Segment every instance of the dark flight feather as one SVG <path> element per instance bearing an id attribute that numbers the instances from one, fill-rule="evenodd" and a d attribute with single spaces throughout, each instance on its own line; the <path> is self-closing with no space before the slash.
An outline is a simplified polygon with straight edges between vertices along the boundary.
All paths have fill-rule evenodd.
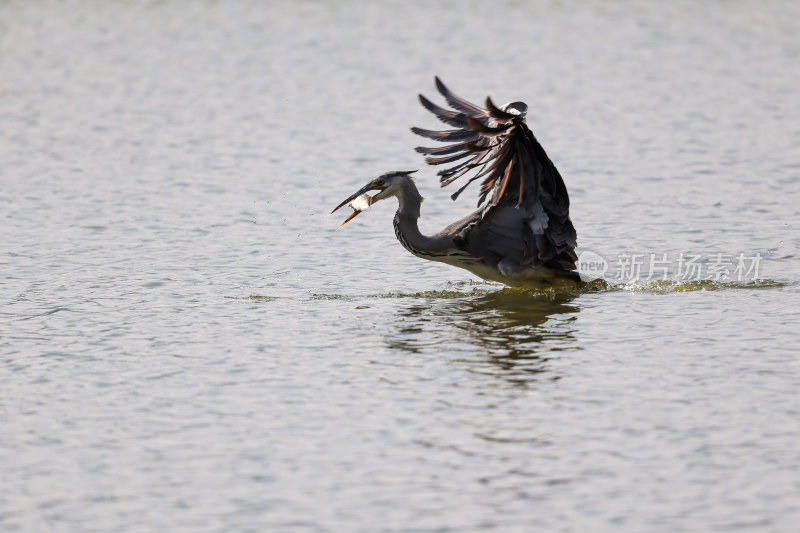
<path id="1" fill-rule="evenodd" d="M 476 116 L 486 116 L 487 112 L 479 107 L 453 94 L 441 81 L 437 76 L 435 79 L 435 83 L 438 91 L 453 108 L 461 111 L 469 115 Z"/>
<path id="2" fill-rule="evenodd" d="M 505 133 L 511 126 L 510 124 L 497 127 L 491 127 L 471 116 L 466 116 L 466 124 L 473 130 L 482 135 L 493 137 Z"/>
<path id="3" fill-rule="evenodd" d="M 418 153 L 425 154 L 444 155 L 462 151 L 465 150 L 469 150 L 469 146 L 474 143 L 458 143 L 456 144 L 448 145 L 437 147 L 416 147 L 415 149 Z"/>
<path id="4" fill-rule="evenodd" d="M 427 164 L 434 165 L 438 165 L 452 162 L 457 161 L 466 157 L 473 156 L 473 152 L 465 151 L 457 154 L 441 157 L 426 157 L 425 160 Z"/>
<path id="5" fill-rule="evenodd" d="M 485 101 L 490 116 L 495 119 L 503 121 L 511 121 L 518 116 L 501 110 L 495 105 L 491 99 L 488 95 Z"/>
<path id="6" fill-rule="evenodd" d="M 480 137 L 476 131 L 462 129 L 456 130 L 436 131 L 423 129 L 414 127 L 411 131 L 421 136 L 440 141 L 475 141 Z"/>
<path id="7" fill-rule="evenodd" d="M 466 117 L 468 116 L 463 113 L 457 113 L 443 108 L 433 103 L 421 94 L 418 97 L 420 102 L 425 108 L 436 116 L 441 122 L 459 128 L 464 128 L 467 126 Z"/>

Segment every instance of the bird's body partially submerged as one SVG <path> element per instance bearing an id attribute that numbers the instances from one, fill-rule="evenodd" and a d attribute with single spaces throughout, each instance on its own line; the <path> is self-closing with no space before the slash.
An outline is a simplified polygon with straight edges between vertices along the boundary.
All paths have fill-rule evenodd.
<path id="1" fill-rule="evenodd" d="M 379 176 L 338 206 L 335 210 L 373 190 L 379 191 L 367 201 L 367 206 L 390 196 L 398 197 L 399 207 L 394 219 L 395 234 L 404 247 L 416 256 L 463 268 L 482 278 L 514 286 L 548 287 L 581 283 L 575 265 L 576 232 L 569 217 L 569 198 L 561 176 L 525 123 L 526 104 L 517 102 L 498 108 L 487 98 L 487 111 L 453 95 L 437 78 L 437 88 L 455 111 L 440 108 L 420 95 L 420 103 L 455 130 L 433 131 L 411 128 L 415 133 L 435 140 L 453 142 L 448 145 L 432 148 L 419 147 L 416 151 L 428 155 L 426 163 L 437 165 L 463 161 L 439 172 L 441 184 L 445 186 L 464 176 L 468 177 L 467 184 L 483 176 L 478 210 L 431 236 L 422 235 L 417 226 L 422 199 L 409 172 L 390 172 Z M 363 209 L 351 203 L 354 212 L 350 219 Z M 454 200 L 464 189 L 466 185 L 452 195 Z"/>

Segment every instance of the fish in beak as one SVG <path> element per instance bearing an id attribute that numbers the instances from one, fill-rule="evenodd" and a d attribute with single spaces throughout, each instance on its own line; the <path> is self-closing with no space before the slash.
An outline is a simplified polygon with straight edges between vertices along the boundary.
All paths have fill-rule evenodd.
<path id="1" fill-rule="evenodd" d="M 330 212 L 332 214 L 342 207 L 347 204 L 353 209 L 353 213 L 338 227 L 341 227 L 351 220 L 360 213 L 369 209 L 373 202 L 373 197 L 366 193 L 372 190 L 378 189 L 379 192 L 383 191 L 383 188 L 377 187 L 370 183 L 346 199 Z"/>

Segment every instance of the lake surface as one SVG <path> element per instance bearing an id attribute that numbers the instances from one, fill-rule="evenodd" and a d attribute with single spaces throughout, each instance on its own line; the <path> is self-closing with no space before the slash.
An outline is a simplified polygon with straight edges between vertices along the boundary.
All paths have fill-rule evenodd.
<path id="1" fill-rule="evenodd" d="M 0 2 L 0 528 L 4 531 L 293 531 L 794 532 L 800 522 L 800 95 L 800 4 L 791 2 L 436 2 L 34 2 Z M 416 259 L 397 243 L 390 224 L 395 208 L 388 200 L 338 230 L 346 214 L 326 215 L 340 201 L 383 171 L 421 168 L 416 182 L 425 198 L 421 228 L 432 233 L 474 208 L 475 190 L 453 203 L 413 148 L 420 143 L 408 128 L 436 124 L 415 100 L 419 91 L 435 98 L 434 73 L 469 100 L 527 101 L 529 124 L 567 181 L 580 248 L 605 265 L 609 287 L 552 293 L 514 291 L 473 278 L 465 271 Z M 699 255 L 689 276 L 681 260 Z"/>

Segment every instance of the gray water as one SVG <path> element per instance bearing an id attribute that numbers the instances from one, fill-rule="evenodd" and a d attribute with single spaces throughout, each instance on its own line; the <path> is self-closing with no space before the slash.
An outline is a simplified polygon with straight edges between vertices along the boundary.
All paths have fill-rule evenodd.
<path id="1" fill-rule="evenodd" d="M 796 224 L 800 201 L 800 8 L 796 2 L 438 2 L 42 2 L 0 1 L 0 529 L 4 531 L 479 531 L 607 532 L 796 531 L 800 518 L 800 238 Z M 434 73 L 470 100 L 527 101 L 530 125 L 566 179 L 581 252 L 590 251 L 613 265 L 620 256 L 695 253 L 708 268 L 716 254 L 761 258 L 757 275 L 682 280 L 674 260 L 664 281 L 642 272 L 626 280 L 607 272 L 610 287 L 535 294 L 474 280 L 466 271 L 414 258 L 396 242 L 390 225 L 395 206 L 385 201 L 339 230 L 344 214 L 327 212 L 379 172 L 424 167 L 409 127 L 435 125 L 416 100 L 418 91 L 434 97 Z M 454 204 L 426 167 L 418 175 L 423 204 L 422 231 L 435 231 L 473 208 L 474 190 Z"/>

